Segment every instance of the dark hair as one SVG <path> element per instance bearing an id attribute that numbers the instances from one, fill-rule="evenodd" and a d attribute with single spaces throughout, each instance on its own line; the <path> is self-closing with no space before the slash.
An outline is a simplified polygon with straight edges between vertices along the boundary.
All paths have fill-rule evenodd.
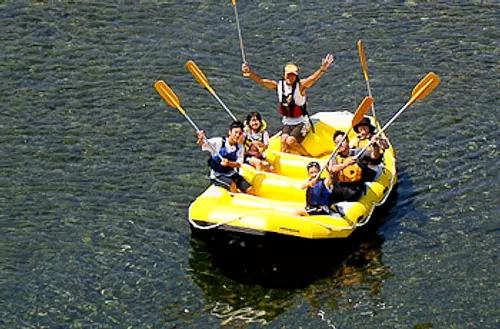
<path id="1" fill-rule="evenodd" d="M 262 120 L 261 116 L 259 112 L 250 112 L 247 116 L 247 117 L 245 121 L 247 125 L 249 125 L 252 118 L 255 117 L 256 117 L 258 121 L 262 124 Z"/>
<path id="2" fill-rule="evenodd" d="M 309 163 L 308 162 L 307 168 L 308 170 L 313 167 L 315 167 L 319 169 L 320 169 L 320 164 L 318 162 L 314 161 L 313 161 Z"/>
<path id="3" fill-rule="evenodd" d="M 235 128 L 239 128 L 244 129 L 244 126 L 242 122 L 240 121 L 233 121 L 230 125 L 229 130 L 231 130 Z"/>
<path id="4" fill-rule="evenodd" d="M 342 131 L 338 130 L 334 133 L 333 137 L 333 141 L 335 144 L 335 138 L 336 140 L 337 136 L 342 136 L 346 135 L 346 133 Z M 349 139 L 347 135 L 345 138 L 345 139 L 348 143 L 349 141 Z"/>

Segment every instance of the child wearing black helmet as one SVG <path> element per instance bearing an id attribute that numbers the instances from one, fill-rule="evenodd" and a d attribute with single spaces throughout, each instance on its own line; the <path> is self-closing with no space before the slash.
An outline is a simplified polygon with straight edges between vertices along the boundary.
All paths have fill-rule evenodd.
<path id="1" fill-rule="evenodd" d="M 327 178 L 320 178 L 319 175 L 321 168 L 319 163 L 315 161 L 311 161 L 307 166 L 309 178 L 306 183 L 302 184 L 302 189 L 306 189 L 306 208 L 296 210 L 294 214 L 299 216 L 320 215 L 330 214 L 331 208 L 330 209 L 333 183 L 332 177 L 330 173 L 327 174 Z"/>

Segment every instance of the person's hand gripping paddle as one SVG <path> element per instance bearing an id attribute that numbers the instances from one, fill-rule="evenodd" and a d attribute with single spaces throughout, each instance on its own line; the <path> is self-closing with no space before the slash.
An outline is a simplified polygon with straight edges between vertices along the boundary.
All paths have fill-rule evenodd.
<path id="1" fill-rule="evenodd" d="M 319 178 L 324 170 L 328 165 L 330 161 L 334 158 L 340 146 L 344 141 L 347 137 L 355 125 L 356 125 L 360 122 L 369 111 L 370 107 L 373 103 L 374 99 L 368 96 L 363 99 L 363 100 L 360 104 L 355 112 L 349 129 L 344 135 L 342 139 L 336 146 L 332 153 L 330 155 L 326 163 L 320 170 L 318 174 L 315 179 Z"/>

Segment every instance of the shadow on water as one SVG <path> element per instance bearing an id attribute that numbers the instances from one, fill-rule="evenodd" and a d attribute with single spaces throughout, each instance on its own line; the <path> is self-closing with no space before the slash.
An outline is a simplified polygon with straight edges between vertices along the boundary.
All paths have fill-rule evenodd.
<path id="1" fill-rule="evenodd" d="M 374 294 L 378 293 L 380 283 L 388 274 L 388 268 L 382 264 L 382 245 L 384 240 L 377 232 L 388 210 L 395 201 L 397 192 L 394 191 L 383 207 L 379 207 L 368 224 L 354 233 L 347 239 L 340 241 L 303 241 L 275 236 L 242 236 L 223 234 L 208 242 L 193 236 L 191 241 L 192 251 L 189 263 L 192 273 L 193 280 L 202 290 L 207 298 L 206 310 L 216 317 L 223 319 L 222 324 L 235 324 L 232 322 L 256 322 L 267 323 L 296 304 L 300 300 L 307 300 L 315 312 L 320 310 L 325 304 L 342 303 L 336 300 L 349 293 L 352 287 L 369 285 Z"/>
<path id="2" fill-rule="evenodd" d="M 397 189 L 398 197 L 393 199 L 391 208 L 387 208 L 387 220 L 383 221 L 378 229 L 378 233 L 382 235 L 384 240 L 392 240 L 397 239 L 398 234 L 405 233 L 426 240 L 433 240 L 431 244 L 435 244 L 435 239 L 424 234 L 422 228 L 426 226 L 430 219 L 429 213 L 424 213 L 420 207 L 428 207 L 425 203 L 421 206 L 417 205 L 423 201 L 419 200 L 429 191 L 425 188 L 416 191 L 413 180 L 415 179 L 408 171 L 403 169 L 399 171 Z"/>

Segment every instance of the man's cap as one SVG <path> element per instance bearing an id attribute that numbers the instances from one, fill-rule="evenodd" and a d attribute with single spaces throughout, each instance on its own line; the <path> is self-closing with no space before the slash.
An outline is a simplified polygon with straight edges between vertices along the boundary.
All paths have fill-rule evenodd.
<path id="1" fill-rule="evenodd" d="M 293 64 L 287 64 L 284 69 L 284 74 L 293 74 L 298 75 L 299 69 L 297 65 Z"/>

